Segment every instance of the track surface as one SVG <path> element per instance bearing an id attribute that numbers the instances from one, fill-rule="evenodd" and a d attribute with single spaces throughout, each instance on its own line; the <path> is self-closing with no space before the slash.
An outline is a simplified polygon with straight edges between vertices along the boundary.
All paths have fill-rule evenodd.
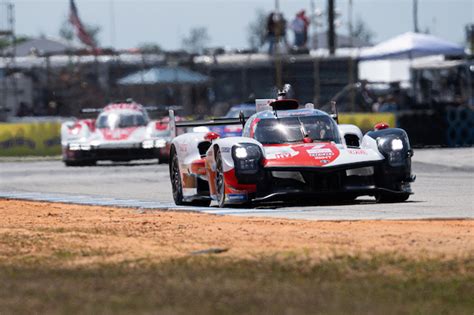
<path id="1" fill-rule="evenodd" d="M 376 204 L 371 197 L 361 197 L 354 204 L 344 205 L 328 205 L 305 207 L 290 207 L 251 209 L 232 209 L 177 207 L 173 206 L 167 165 L 158 165 L 153 162 L 116 164 L 104 163 L 94 167 L 65 167 L 59 160 L 4 159 L 0 161 L 0 197 L 11 197 L 23 199 L 64 201 L 68 202 L 136 207 L 203 211 L 207 213 L 292 218 L 320 220 L 400 219 L 443 218 L 474 218 L 474 148 L 462 149 L 434 149 L 416 150 L 413 160 L 413 171 L 418 177 L 412 188 L 416 194 L 411 196 L 408 202 L 395 204 Z"/>

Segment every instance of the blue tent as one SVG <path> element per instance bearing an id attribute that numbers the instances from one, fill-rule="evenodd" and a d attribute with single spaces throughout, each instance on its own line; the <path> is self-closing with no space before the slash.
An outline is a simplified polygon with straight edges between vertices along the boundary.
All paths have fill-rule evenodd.
<path id="1" fill-rule="evenodd" d="M 369 48 L 363 50 L 360 55 L 360 60 L 402 59 L 409 59 L 432 55 L 453 55 L 460 56 L 464 55 L 464 48 L 461 46 L 431 35 L 423 34 L 419 33 L 407 32 Z"/>
<path id="2" fill-rule="evenodd" d="M 161 84 L 200 84 L 207 83 L 210 79 L 209 77 L 182 67 L 170 67 L 167 66 L 163 67 L 156 67 L 146 70 L 144 70 L 133 73 L 118 80 L 118 84 L 123 85 L 139 85 L 144 84 L 148 85 Z"/>

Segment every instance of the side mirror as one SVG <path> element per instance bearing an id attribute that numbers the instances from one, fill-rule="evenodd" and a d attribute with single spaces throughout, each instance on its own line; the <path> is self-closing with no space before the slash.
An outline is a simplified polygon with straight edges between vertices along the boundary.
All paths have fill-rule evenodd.
<path id="1" fill-rule="evenodd" d="M 218 133 L 214 132 L 208 132 L 204 137 L 204 139 L 211 142 L 216 139 L 220 138 L 220 135 Z"/>
<path id="2" fill-rule="evenodd" d="M 374 127 L 375 132 L 376 131 L 386 129 L 390 127 L 387 123 L 383 122 L 379 122 L 381 123 L 377 123 Z"/>

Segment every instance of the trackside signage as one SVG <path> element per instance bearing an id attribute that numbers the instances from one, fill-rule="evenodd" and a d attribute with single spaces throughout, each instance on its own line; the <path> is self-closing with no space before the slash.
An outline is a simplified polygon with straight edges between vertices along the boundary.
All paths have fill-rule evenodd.
<path id="1" fill-rule="evenodd" d="M 61 153 L 60 138 L 60 132 L 61 122 L 35 122 L 33 123 L 4 123 L 0 124 L 0 156 L 39 156 L 58 155 Z"/>
<path id="2" fill-rule="evenodd" d="M 388 123 L 390 127 L 397 127 L 396 120 L 396 115 L 393 113 L 340 113 L 339 116 L 339 124 L 351 124 L 355 125 L 359 127 L 363 133 L 373 129 L 375 124 L 382 122 Z"/>

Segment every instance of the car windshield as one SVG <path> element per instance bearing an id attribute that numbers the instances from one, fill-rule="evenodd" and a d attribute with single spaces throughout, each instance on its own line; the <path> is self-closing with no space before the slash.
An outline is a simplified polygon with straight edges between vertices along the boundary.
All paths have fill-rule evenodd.
<path id="1" fill-rule="evenodd" d="M 138 113 L 136 114 L 125 114 L 109 113 L 107 114 L 103 114 L 98 117 L 96 124 L 97 128 L 107 128 L 111 129 L 118 128 L 123 128 L 141 126 L 145 126 L 147 123 L 146 119 L 143 114 Z"/>
<path id="2" fill-rule="evenodd" d="M 276 144 L 298 142 L 302 142 L 304 137 L 308 137 L 315 141 L 328 142 L 333 141 L 337 143 L 340 143 L 339 135 L 336 123 L 328 116 L 319 116 L 289 117 L 274 119 L 263 119 L 257 123 L 255 131 L 255 139 L 263 144 Z"/>
<path id="3" fill-rule="evenodd" d="M 242 110 L 244 114 L 244 117 L 249 117 L 256 113 L 256 109 L 254 108 L 247 108 L 243 109 L 235 108 L 231 108 L 225 117 L 228 118 L 239 118 L 239 115 Z"/>

